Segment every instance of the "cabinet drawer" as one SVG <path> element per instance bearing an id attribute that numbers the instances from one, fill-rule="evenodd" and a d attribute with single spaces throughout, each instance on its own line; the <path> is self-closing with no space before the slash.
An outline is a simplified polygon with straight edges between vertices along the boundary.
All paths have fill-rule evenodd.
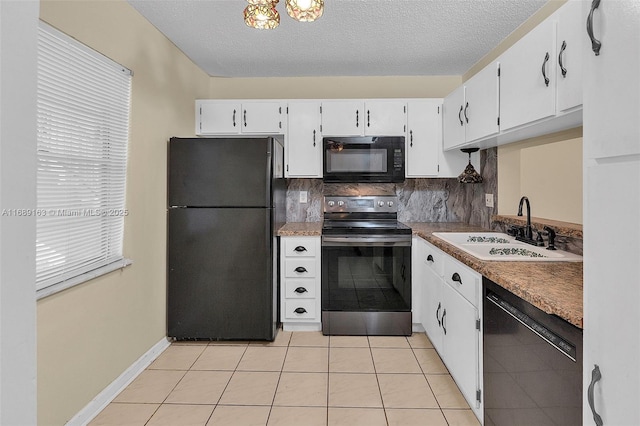
<path id="1" fill-rule="evenodd" d="M 287 279 L 285 282 L 285 293 L 284 297 L 294 299 L 308 299 L 316 297 L 316 279 Z"/>
<path id="2" fill-rule="evenodd" d="M 302 258 L 298 259 L 285 259 L 285 277 L 290 278 L 312 278 L 316 276 L 316 261 L 314 258 L 310 259 L 305 259 Z"/>
<path id="3" fill-rule="evenodd" d="M 296 319 L 301 320 L 312 320 L 316 319 L 316 299 L 303 299 L 297 300 L 285 299 L 284 318 L 287 319 L 292 320 Z"/>
<path id="4" fill-rule="evenodd" d="M 284 252 L 286 257 L 312 257 L 316 255 L 316 243 L 317 237 L 315 238 L 288 238 L 284 239 Z"/>
<path id="5" fill-rule="evenodd" d="M 480 277 L 476 272 L 452 258 L 448 257 L 444 260 L 444 278 L 446 283 L 456 290 L 466 299 L 475 306 L 478 307 L 478 297 L 480 285 Z"/>
<path id="6" fill-rule="evenodd" d="M 442 277 L 443 275 L 444 262 L 445 254 L 440 250 L 429 244 L 425 244 L 425 247 L 423 251 L 423 258 L 421 259 L 437 276 Z"/>

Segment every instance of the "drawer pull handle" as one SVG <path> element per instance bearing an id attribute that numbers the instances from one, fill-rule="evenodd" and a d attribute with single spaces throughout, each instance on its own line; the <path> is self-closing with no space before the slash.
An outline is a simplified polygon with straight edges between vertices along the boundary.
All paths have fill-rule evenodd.
<path id="1" fill-rule="evenodd" d="M 594 403 L 594 389 L 595 385 L 602 377 L 600 370 L 598 365 L 594 365 L 594 369 L 592 371 L 592 379 L 590 384 L 588 388 L 588 401 L 590 408 L 592 412 L 594 421 L 597 426 L 603 426 L 603 421 L 600 415 L 596 411 Z"/>
<path id="2" fill-rule="evenodd" d="M 306 309 L 303 308 L 303 307 L 299 307 L 295 309 L 294 312 L 298 314 L 302 314 L 307 313 Z"/>
<path id="3" fill-rule="evenodd" d="M 445 321 L 446 313 L 446 307 L 443 311 L 442 320 L 442 326 L 445 336 L 447 333 Z"/>
<path id="4" fill-rule="evenodd" d="M 299 246 L 295 247 L 294 251 L 298 252 L 299 253 L 307 251 L 307 249 L 303 246 Z"/>
<path id="5" fill-rule="evenodd" d="M 452 275 L 452 280 L 455 282 L 460 282 L 458 283 L 462 284 L 462 281 L 460 276 L 457 272 Z"/>
<path id="6" fill-rule="evenodd" d="M 308 272 L 307 269 L 301 266 L 297 267 L 296 267 L 294 271 L 300 273 L 304 273 Z"/>
<path id="7" fill-rule="evenodd" d="M 436 313 L 436 318 L 439 326 L 441 326 L 442 325 L 441 320 L 439 317 L 439 313 L 441 308 L 441 302 L 439 302 Z"/>
<path id="8" fill-rule="evenodd" d="M 427 261 L 432 262 L 434 262 L 433 256 L 432 255 L 428 255 L 427 257 Z"/>
<path id="9" fill-rule="evenodd" d="M 297 287 L 294 291 L 299 294 L 301 294 L 307 292 L 307 289 L 303 287 Z"/>

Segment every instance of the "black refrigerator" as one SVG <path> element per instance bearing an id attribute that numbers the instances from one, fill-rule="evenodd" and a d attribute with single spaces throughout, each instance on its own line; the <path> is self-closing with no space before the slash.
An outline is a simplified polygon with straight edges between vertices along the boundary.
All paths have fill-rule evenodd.
<path id="1" fill-rule="evenodd" d="M 278 314 L 278 244 L 276 232 L 285 221 L 286 184 L 284 178 L 284 150 L 279 140 L 269 137 L 254 138 L 171 138 L 168 145 L 167 318 L 168 337 L 180 340 L 271 340 L 275 338 Z"/>

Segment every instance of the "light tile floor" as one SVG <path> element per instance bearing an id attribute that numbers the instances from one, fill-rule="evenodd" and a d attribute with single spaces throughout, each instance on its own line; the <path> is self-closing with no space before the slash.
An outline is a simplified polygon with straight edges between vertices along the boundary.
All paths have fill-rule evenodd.
<path id="1" fill-rule="evenodd" d="M 320 332 L 285 332 L 281 330 L 274 342 L 214 342 L 174 343 L 164 352 L 103 410 L 89 425 L 147 425 L 151 426 L 230 425 L 306 425 L 368 425 L 479 425 L 475 417 L 425 334 L 416 332 L 410 337 L 323 336 Z"/>

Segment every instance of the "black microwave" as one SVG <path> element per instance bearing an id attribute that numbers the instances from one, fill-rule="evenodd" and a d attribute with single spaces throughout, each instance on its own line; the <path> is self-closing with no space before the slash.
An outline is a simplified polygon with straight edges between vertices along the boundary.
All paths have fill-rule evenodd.
<path id="1" fill-rule="evenodd" d="M 405 178 L 405 137 L 324 137 L 323 142 L 323 182 L 355 182 L 382 183 L 403 182 Z"/>

